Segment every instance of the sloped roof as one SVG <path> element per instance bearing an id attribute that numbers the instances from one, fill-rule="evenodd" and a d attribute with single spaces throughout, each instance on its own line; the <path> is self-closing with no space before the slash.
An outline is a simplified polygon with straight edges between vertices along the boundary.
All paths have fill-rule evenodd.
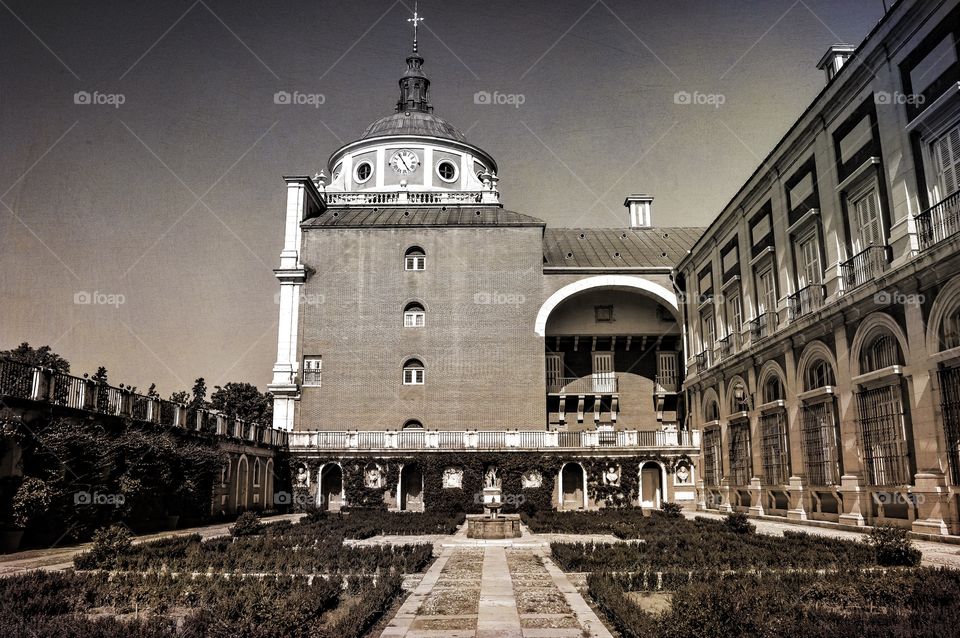
<path id="1" fill-rule="evenodd" d="M 544 226 L 545 222 L 534 217 L 503 209 L 498 206 L 482 205 L 465 206 L 459 205 L 450 205 L 443 207 L 369 207 L 329 208 L 320 215 L 305 221 L 304 227 L 342 227 L 346 228 L 377 227 L 456 226 Z"/>
<path id="2" fill-rule="evenodd" d="M 546 228 L 543 239 L 544 267 L 594 268 L 599 267 L 614 268 L 635 267 L 673 267 L 678 263 L 703 232 L 703 228 L 687 227 L 659 227 L 646 229 L 586 228 L 582 229 Z"/>

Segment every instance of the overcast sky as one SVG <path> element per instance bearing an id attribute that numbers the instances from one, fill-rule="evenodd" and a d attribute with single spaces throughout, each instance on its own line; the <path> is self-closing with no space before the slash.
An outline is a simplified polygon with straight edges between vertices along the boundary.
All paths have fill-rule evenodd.
<path id="1" fill-rule="evenodd" d="M 266 386 L 276 351 L 275 268 L 282 242 L 283 174 L 315 174 L 338 146 L 356 138 L 370 122 L 391 112 L 411 38 L 412 0 L 321 1 L 167 0 L 163 2 L 0 0 L 0 349 L 24 342 L 53 345 L 81 373 L 106 365 L 112 383 L 158 384 L 164 397 L 204 375 L 210 386 L 238 379 Z M 623 197 L 632 191 L 654 194 L 654 225 L 705 225 L 716 215 L 825 83 L 816 63 L 829 45 L 841 41 L 858 44 L 883 14 L 883 0 L 484 0 L 421 0 L 420 49 L 431 77 L 435 113 L 457 126 L 498 160 L 505 207 L 539 217 L 552 226 L 624 226 Z M 312 104 L 274 104 L 277 91 L 304 94 Z M 478 91 L 511 96 L 512 104 L 476 104 Z"/>

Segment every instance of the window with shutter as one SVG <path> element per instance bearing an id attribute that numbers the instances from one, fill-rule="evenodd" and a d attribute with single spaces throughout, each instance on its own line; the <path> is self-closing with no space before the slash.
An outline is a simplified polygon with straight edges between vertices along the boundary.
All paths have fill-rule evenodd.
<path id="1" fill-rule="evenodd" d="M 879 209 L 877 191 L 871 188 L 862 196 L 855 200 L 854 204 L 860 244 L 855 252 L 860 252 L 872 245 L 877 246 L 884 245 Z"/>
<path id="2" fill-rule="evenodd" d="M 934 142 L 934 150 L 933 154 L 937 163 L 937 185 L 940 191 L 937 195 L 940 201 L 960 189 L 960 125 L 953 128 Z"/>
<path id="3" fill-rule="evenodd" d="M 821 283 L 822 273 L 820 262 L 818 242 L 815 235 L 811 235 L 810 237 L 802 241 L 800 245 L 801 262 L 800 275 L 800 288 Z"/>

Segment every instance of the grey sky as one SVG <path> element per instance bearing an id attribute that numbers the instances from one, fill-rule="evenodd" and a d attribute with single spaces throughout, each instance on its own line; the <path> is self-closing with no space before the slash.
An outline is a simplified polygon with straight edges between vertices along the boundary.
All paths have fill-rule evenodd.
<path id="1" fill-rule="evenodd" d="M 329 153 L 392 109 L 412 34 L 406 20 L 413 1 L 321 2 L 182 1 L 140 2 L 1 0 L 0 13 L 0 347 L 48 343 L 72 362 L 76 374 L 107 365 L 112 383 L 156 384 L 165 396 L 204 375 L 211 386 L 235 379 L 266 385 L 276 350 L 275 267 L 281 245 L 285 174 L 311 174 L 324 167 Z M 422 0 L 420 46 L 431 79 L 435 110 L 498 160 L 505 207 L 542 218 L 553 226 L 619 226 L 625 224 L 624 194 L 651 192 L 656 225 L 703 225 L 711 220 L 821 88 L 825 80 L 814 64 L 831 43 L 858 43 L 883 14 L 882 0 L 840 1 L 812 0 L 665 1 L 613 0 L 507 1 Z M 321 106 L 274 104 L 277 90 L 325 96 Z M 476 91 L 523 95 L 523 106 L 474 104 Z M 677 91 L 707 95 L 714 104 L 675 104 Z M 77 91 L 86 91 L 105 104 L 75 104 Z M 75 303 L 76 294 L 100 292 L 92 304 Z"/>

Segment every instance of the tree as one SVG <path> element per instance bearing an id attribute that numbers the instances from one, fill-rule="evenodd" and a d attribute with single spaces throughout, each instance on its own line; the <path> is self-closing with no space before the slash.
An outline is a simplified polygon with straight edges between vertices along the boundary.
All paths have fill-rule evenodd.
<path id="1" fill-rule="evenodd" d="M 247 421 L 268 424 L 272 422 L 272 395 L 268 393 L 261 393 L 256 386 L 245 382 L 229 382 L 222 387 L 215 386 L 211 399 L 211 407 L 223 413 L 232 418 L 239 418 Z"/>
<path id="2" fill-rule="evenodd" d="M 108 383 L 108 372 L 106 368 L 102 366 L 99 366 L 96 371 L 91 377 L 92 380 L 103 383 Z"/>
<path id="3" fill-rule="evenodd" d="M 200 377 L 195 380 L 195 383 L 192 389 L 192 399 L 189 404 L 188 407 L 192 409 L 197 409 L 204 408 L 208 402 L 206 400 L 207 388 L 204 377 Z"/>
<path id="4" fill-rule="evenodd" d="M 189 393 L 185 391 L 179 391 L 171 394 L 169 400 L 171 402 L 183 405 L 187 404 L 189 400 Z"/>
<path id="5" fill-rule="evenodd" d="M 160 399 L 161 397 L 159 393 L 156 388 L 156 384 L 152 382 L 147 391 L 147 396 L 152 399 Z"/>
<path id="6" fill-rule="evenodd" d="M 31 347 L 27 342 L 23 342 L 16 349 L 0 351 L 0 358 L 6 358 L 33 366 L 38 366 L 52 369 L 57 372 L 67 374 L 70 370 L 70 363 L 64 358 L 52 351 L 51 347 L 46 345 L 38 348 Z"/>

